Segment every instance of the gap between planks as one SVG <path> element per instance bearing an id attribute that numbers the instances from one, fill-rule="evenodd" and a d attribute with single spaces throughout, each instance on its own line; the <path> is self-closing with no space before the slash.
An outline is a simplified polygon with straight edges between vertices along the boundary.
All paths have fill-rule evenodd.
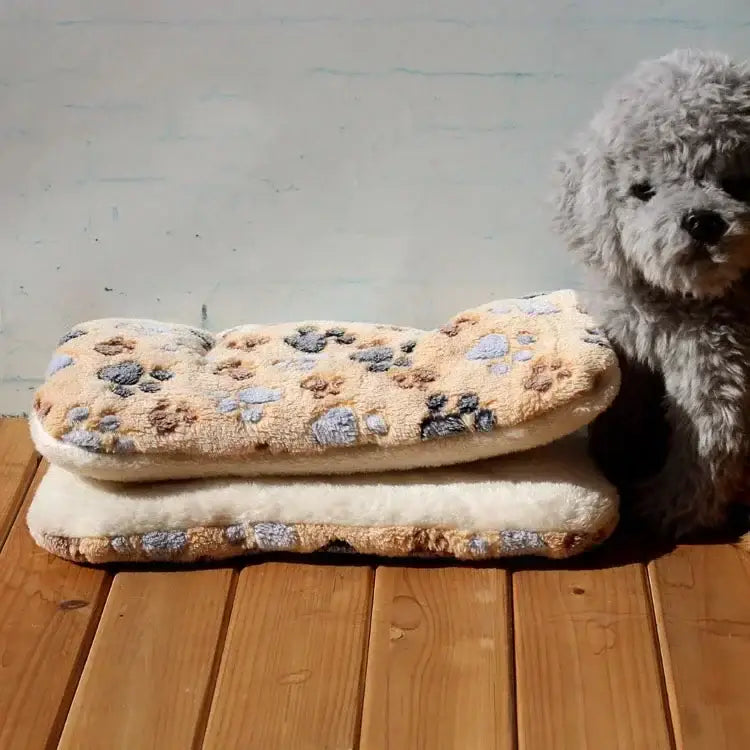
<path id="1" fill-rule="evenodd" d="M 234 569 L 232 575 L 221 624 L 219 637 L 212 661 L 208 688 L 206 691 L 194 737 L 193 750 L 200 750 L 203 746 L 211 707 L 216 688 L 221 661 L 225 647 L 229 625 L 234 606 L 240 569 Z"/>
<path id="2" fill-rule="evenodd" d="M 38 467 L 40 458 L 36 452 L 30 438 L 27 422 L 22 419 L 0 419 L 0 550 L 2 548 Z"/>
<path id="3" fill-rule="evenodd" d="M 130 571 L 118 573 L 115 577 L 60 739 L 59 750 L 74 750 L 83 747 L 93 750 L 107 750 L 113 747 L 192 747 L 200 738 L 207 700 L 213 690 L 215 657 L 223 642 L 225 620 L 235 573 L 229 568 Z"/>
<path id="4" fill-rule="evenodd" d="M 202 747 L 220 750 L 244 749 L 275 750 L 356 747 L 359 724 L 363 667 L 371 601 L 373 572 L 369 567 L 309 563 L 261 562 L 241 570 Z"/>
<path id="5" fill-rule="evenodd" d="M 548 747 L 598 750 L 605 747 L 620 750 L 668 750 L 673 744 L 663 688 L 663 677 L 653 625 L 651 599 L 645 583 L 645 573 L 642 563 L 612 564 L 605 555 L 601 559 L 592 554 L 566 568 L 564 562 L 534 565 L 513 572 L 518 740 L 520 750 L 535 750 Z"/>
<path id="6" fill-rule="evenodd" d="M 376 574 L 360 746 L 361 750 L 444 749 L 508 750 L 515 745 L 512 668 L 511 614 L 507 571 L 494 567 L 438 566 L 380 566 Z"/>
<path id="7" fill-rule="evenodd" d="M 678 747 L 682 750 L 738 750 L 750 747 L 750 684 L 746 667 L 750 662 L 750 558 L 746 551 L 729 544 L 684 545 L 648 564 L 648 572 L 654 597 L 656 623 L 663 657 L 665 678 Z"/>
<path id="8" fill-rule="evenodd" d="M 78 566 L 50 555 L 35 545 L 25 525 L 26 510 L 46 469 L 46 464 L 42 461 L 26 494 L 0 555 L 0 641 L 5 649 L 0 664 L 0 715 L 4 717 L 0 729 L 0 748 L 55 747 L 106 598 L 111 576 L 103 570 Z"/>

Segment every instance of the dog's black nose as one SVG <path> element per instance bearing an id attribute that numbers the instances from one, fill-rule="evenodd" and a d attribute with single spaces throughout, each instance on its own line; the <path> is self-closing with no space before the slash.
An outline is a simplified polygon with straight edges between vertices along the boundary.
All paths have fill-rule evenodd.
<path id="1" fill-rule="evenodd" d="M 682 223 L 683 229 L 688 232 L 693 239 L 699 242 L 707 244 L 715 244 L 721 239 L 728 229 L 728 224 L 718 213 L 708 210 L 696 210 L 688 212 L 683 218 Z"/>

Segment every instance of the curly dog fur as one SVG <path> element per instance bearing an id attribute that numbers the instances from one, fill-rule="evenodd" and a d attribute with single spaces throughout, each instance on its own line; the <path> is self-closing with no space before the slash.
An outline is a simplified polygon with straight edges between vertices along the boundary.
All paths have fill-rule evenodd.
<path id="1" fill-rule="evenodd" d="M 591 272 L 588 305 L 617 348 L 624 370 L 623 388 L 615 404 L 592 428 L 592 448 L 607 473 L 621 488 L 638 516 L 660 533 L 678 537 L 723 524 L 747 477 L 750 359 L 750 66 L 716 53 L 678 51 L 641 65 L 609 93 L 599 113 L 561 161 L 557 222 L 570 248 Z"/>

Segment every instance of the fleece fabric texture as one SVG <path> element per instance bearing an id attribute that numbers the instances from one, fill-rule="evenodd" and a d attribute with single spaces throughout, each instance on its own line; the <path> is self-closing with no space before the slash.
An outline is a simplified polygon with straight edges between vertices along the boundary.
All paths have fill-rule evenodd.
<path id="1" fill-rule="evenodd" d="M 88 477 L 124 482 L 229 475 L 329 474 L 379 471 L 461 463 L 545 445 L 586 425 L 610 404 L 620 384 L 616 355 L 568 290 L 529 298 L 496 302 L 459 314 L 438 330 L 425 331 L 386 325 L 318 322 L 240 327 L 215 335 L 190 327 L 139 320 L 106 319 L 80 324 L 63 337 L 48 369 L 48 378 L 35 397 L 31 429 L 38 448 L 52 463 Z"/>
<path id="2" fill-rule="evenodd" d="M 471 560 L 527 554 L 558 558 L 575 554 L 605 539 L 617 524 L 618 508 L 616 492 L 597 471 L 586 455 L 585 438 L 570 437 L 534 451 L 460 466 L 323 479 L 303 478 L 212 479 L 144 484 L 118 484 L 86 479 L 53 465 L 45 475 L 29 509 L 27 521 L 32 535 L 41 546 L 60 557 L 92 563 L 153 561 L 185 562 L 271 551 L 303 552 L 342 551 L 388 556 L 435 555 Z"/>

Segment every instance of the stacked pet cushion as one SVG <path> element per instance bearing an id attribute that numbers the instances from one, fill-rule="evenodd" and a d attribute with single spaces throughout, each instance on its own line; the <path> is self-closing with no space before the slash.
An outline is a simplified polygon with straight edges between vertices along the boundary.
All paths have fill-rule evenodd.
<path id="1" fill-rule="evenodd" d="M 472 560 L 520 554 L 566 557 L 605 539 L 617 523 L 617 495 L 590 463 L 581 437 L 570 437 L 534 451 L 457 466 L 377 474 L 342 475 L 321 479 L 310 477 L 190 480 L 148 483 L 105 483 L 84 478 L 52 465 L 43 480 L 28 514 L 28 523 L 38 544 L 61 557 L 90 562 L 165 560 L 187 562 L 202 558 L 224 558 L 246 553 L 281 550 L 294 552 L 349 551 L 385 556 L 446 555 Z"/>
<path id="2" fill-rule="evenodd" d="M 59 555 L 92 561 L 169 558 L 179 560 L 239 554 L 256 548 L 306 551 L 337 544 L 357 551 L 384 554 L 449 553 L 460 557 L 498 556 L 514 551 L 561 556 L 581 548 L 580 540 L 598 539 L 616 516 L 616 496 L 580 454 L 573 462 L 575 469 L 554 459 L 556 449 L 452 470 L 428 468 L 473 462 L 543 446 L 577 431 L 607 408 L 620 383 L 615 353 L 577 304 L 573 292 L 493 303 L 455 316 L 446 326 L 430 332 L 384 325 L 316 323 L 244 326 L 217 335 L 187 327 L 139 320 L 97 320 L 76 327 L 64 336 L 50 364 L 47 380 L 35 396 L 32 433 L 40 451 L 52 464 L 28 517 L 36 541 Z M 536 514 L 510 514 L 516 492 L 519 506 L 574 506 L 577 486 L 595 513 L 548 514 L 555 528 L 547 528 Z M 126 488 L 123 483 L 200 478 L 193 481 Z M 528 472 L 546 470 L 541 494 L 528 489 L 534 483 Z M 579 542 L 562 542 L 538 534 L 578 534 Z M 591 503 L 592 485 L 614 515 Z M 556 465 L 564 491 L 547 474 Z M 515 542 L 503 543 L 502 532 L 516 532 Z M 474 514 L 482 504 L 497 511 Z"/>

